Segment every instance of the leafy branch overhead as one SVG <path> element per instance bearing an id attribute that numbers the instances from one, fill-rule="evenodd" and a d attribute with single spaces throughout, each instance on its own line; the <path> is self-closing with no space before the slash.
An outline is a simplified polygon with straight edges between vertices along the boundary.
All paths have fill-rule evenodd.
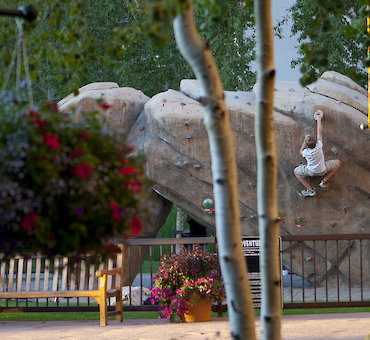
<path id="1" fill-rule="evenodd" d="M 292 33 L 297 35 L 300 45 L 298 49 L 299 58 L 292 62 L 293 66 L 301 65 L 300 69 L 302 73 L 301 84 L 306 85 L 313 82 L 325 71 L 330 70 L 345 74 L 362 86 L 367 83 L 367 68 L 369 64 L 367 56 L 367 48 L 369 45 L 369 36 L 366 30 L 366 18 L 368 13 L 366 0 L 317 0 L 313 1 L 307 0 L 297 0 L 290 10 L 293 18 Z"/>

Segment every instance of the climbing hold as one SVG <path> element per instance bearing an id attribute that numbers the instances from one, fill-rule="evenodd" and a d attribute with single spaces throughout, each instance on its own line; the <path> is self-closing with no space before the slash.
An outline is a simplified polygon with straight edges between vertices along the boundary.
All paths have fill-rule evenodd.
<path id="1" fill-rule="evenodd" d="M 345 214 L 347 214 L 347 212 L 349 208 L 348 206 L 344 206 L 342 209 Z"/>
<path id="2" fill-rule="evenodd" d="M 255 139 L 255 135 L 254 134 L 250 134 L 250 136 L 254 141 Z"/>
<path id="3" fill-rule="evenodd" d="M 185 106 L 187 104 L 182 102 L 180 104 L 181 106 Z"/>
<path id="4" fill-rule="evenodd" d="M 163 108 L 164 106 L 167 101 L 168 100 L 164 99 L 162 101 L 163 105 L 162 103 Z"/>
<path id="5" fill-rule="evenodd" d="M 254 189 L 256 185 L 254 183 L 250 182 L 249 183 L 248 188 L 250 189 L 248 190 L 253 190 Z"/>
<path id="6" fill-rule="evenodd" d="M 336 223 L 334 223 L 330 225 L 330 229 L 331 227 L 332 229 L 336 227 Z"/>
<path id="7" fill-rule="evenodd" d="M 248 105 L 252 105 L 251 102 L 247 102 L 246 104 Z"/>
<path id="8" fill-rule="evenodd" d="M 294 88 L 290 88 L 289 91 L 290 92 L 295 92 L 295 89 Z"/>
<path id="9" fill-rule="evenodd" d="M 199 164 L 195 164 L 193 165 L 194 171 L 200 171 L 201 165 Z"/>
<path id="10" fill-rule="evenodd" d="M 235 95 L 234 97 L 235 99 L 239 99 L 239 96 Z"/>
<path id="11" fill-rule="evenodd" d="M 189 143 L 191 143 L 191 139 L 192 139 L 191 135 L 186 135 L 187 136 L 185 136 L 187 140 L 188 138 Z"/>
<path id="12" fill-rule="evenodd" d="M 295 220 L 295 223 L 298 228 L 299 226 L 299 228 L 304 226 L 305 225 L 303 219 L 301 217 L 297 217 Z"/>
<path id="13" fill-rule="evenodd" d="M 314 260 L 314 258 L 312 257 L 305 257 L 304 260 L 306 262 L 310 262 Z"/>
<path id="14" fill-rule="evenodd" d="M 206 209 L 210 209 L 214 208 L 214 203 L 212 199 L 208 198 L 204 200 L 202 204 L 202 206 Z"/>
<path id="15" fill-rule="evenodd" d="M 323 117 L 323 111 L 321 110 L 317 110 L 316 112 L 315 110 L 314 117 L 315 121 L 317 117 L 317 116 L 321 116 L 322 119 Z"/>
<path id="16" fill-rule="evenodd" d="M 205 212 L 209 213 L 207 214 L 212 214 L 214 209 L 214 203 L 212 199 L 208 198 L 204 200 L 201 206 Z"/>
<path id="17" fill-rule="evenodd" d="M 333 148 L 332 146 L 331 151 L 335 156 L 338 156 L 339 154 L 336 148 L 334 146 Z"/>
<path id="18" fill-rule="evenodd" d="M 186 122 L 185 120 L 184 125 L 187 129 L 188 131 L 189 129 L 189 124 L 187 120 Z"/>
<path id="19" fill-rule="evenodd" d="M 278 217 L 278 221 L 283 221 L 286 219 L 284 217 L 287 215 L 282 215 L 278 214 L 281 216 Z"/>

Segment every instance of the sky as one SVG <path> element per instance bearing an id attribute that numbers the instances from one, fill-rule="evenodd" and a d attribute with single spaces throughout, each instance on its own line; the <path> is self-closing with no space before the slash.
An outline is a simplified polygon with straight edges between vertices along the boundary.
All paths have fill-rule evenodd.
<path id="1" fill-rule="evenodd" d="M 294 37 L 290 37 L 289 24 L 284 26 L 283 34 L 285 39 L 280 39 L 275 36 L 274 43 L 274 47 L 275 51 L 274 53 L 276 73 L 276 81 L 299 81 L 300 76 L 301 77 L 299 69 L 292 69 L 290 64 L 292 60 L 296 57 L 297 50 L 296 46 L 298 45 L 297 39 Z M 295 1 L 293 0 L 272 0 L 272 11 L 273 23 L 275 24 L 284 17 L 287 13 L 287 9 L 293 5 Z"/>

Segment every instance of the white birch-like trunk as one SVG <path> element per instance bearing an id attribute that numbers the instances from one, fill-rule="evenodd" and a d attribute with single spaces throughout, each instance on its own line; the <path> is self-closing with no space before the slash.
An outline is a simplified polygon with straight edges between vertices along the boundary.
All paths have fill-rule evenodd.
<path id="1" fill-rule="evenodd" d="M 256 137 L 258 179 L 257 184 L 259 231 L 261 244 L 260 255 L 260 267 L 262 278 L 262 297 L 261 318 L 262 340 L 277 340 L 281 338 L 281 278 L 278 247 L 279 227 L 276 192 L 277 188 L 277 160 L 275 144 L 273 117 L 273 103 L 275 76 L 273 40 L 273 32 L 271 16 L 271 0 L 254 0 L 257 46 L 256 52 L 257 58 L 257 83 L 255 129 Z"/>
<path id="2" fill-rule="evenodd" d="M 252 301 L 245 260 L 242 253 L 238 195 L 237 190 L 237 176 L 235 156 L 231 129 L 228 111 L 225 104 L 223 89 L 216 65 L 208 45 L 199 38 L 194 21 L 192 1 L 188 0 L 189 8 L 174 19 L 174 30 L 177 43 L 182 54 L 191 66 L 201 86 L 203 94 L 202 104 L 205 108 L 205 125 L 208 133 L 212 163 L 212 167 L 218 248 L 221 268 L 225 285 L 232 338 L 255 340 L 255 328 Z"/>
<path id="3" fill-rule="evenodd" d="M 176 238 L 180 238 L 182 237 L 182 233 L 184 230 L 184 211 L 179 207 L 177 207 L 176 222 Z M 181 249 L 181 245 L 180 244 L 176 244 L 176 246 L 175 250 L 176 254 L 179 254 Z"/>

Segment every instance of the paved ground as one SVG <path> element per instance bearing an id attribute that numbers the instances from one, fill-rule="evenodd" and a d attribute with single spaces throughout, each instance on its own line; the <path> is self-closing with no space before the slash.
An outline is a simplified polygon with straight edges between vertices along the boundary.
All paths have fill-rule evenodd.
<path id="1" fill-rule="evenodd" d="M 125 320 L 121 325 L 112 320 L 107 327 L 100 327 L 97 321 L 35 322 L 0 322 L 0 340 L 54 340 L 58 339 L 69 340 L 99 339 L 108 340 L 120 339 L 135 340 L 200 340 L 226 340 L 231 339 L 228 318 L 215 318 L 208 322 L 190 323 L 170 323 L 165 320 Z M 350 313 L 346 314 L 302 315 L 282 316 L 282 340 L 365 340 L 366 336 L 370 334 L 370 313 Z M 259 339 L 260 332 L 258 319 L 256 319 L 257 333 Z"/>

